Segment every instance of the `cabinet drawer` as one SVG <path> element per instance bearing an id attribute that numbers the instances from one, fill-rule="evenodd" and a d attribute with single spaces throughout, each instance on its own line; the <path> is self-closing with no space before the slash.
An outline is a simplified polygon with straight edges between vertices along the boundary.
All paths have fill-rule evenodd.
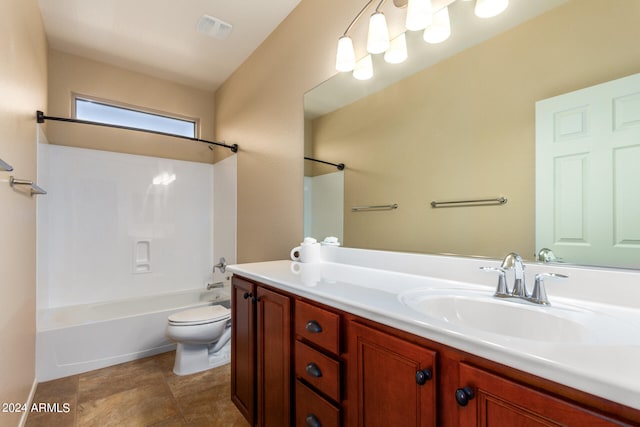
<path id="1" fill-rule="evenodd" d="M 340 365 L 339 361 L 335 360 L 300 342 L 295 341 L 295 368 L 296 376 L 303 379 L 336 402 L 340 402 Z"/>
<path id="2" fill-rule="evenodd" d="M 328 402 L 298 380 L 297 379 L 295 387 L 296 410 L 295 419 L 296 419 L 295 426 L 309 426 L 336 427 L 340 426 L 340 410 Z"/>
<path id="3" fill-rule="evenodd" d="M 340 316 L 334 313 L 301 301 L 296 300 L 295 305 L 295 331 L 298 336 L 303 338 L 318 345 L 334 354 L 339 354 L 340 348 L 339 325 L 340 327 Z"/>

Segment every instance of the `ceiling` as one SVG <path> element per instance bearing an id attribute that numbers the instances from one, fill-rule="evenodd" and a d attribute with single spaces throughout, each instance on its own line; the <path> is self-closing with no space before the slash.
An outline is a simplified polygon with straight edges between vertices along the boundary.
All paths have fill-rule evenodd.
<path id="1" fill-rule="evenodd" d="M 43 20 L 50 47 L 58 50 L 206 90 L 214 91 L 237 69 L 298 4 L 302 0 L 184 0 L 39 0 Z M 207 14 L 232 25 L 231 33 L 226 40 L 219 40 L 195 31 L 200 16 Z"/>

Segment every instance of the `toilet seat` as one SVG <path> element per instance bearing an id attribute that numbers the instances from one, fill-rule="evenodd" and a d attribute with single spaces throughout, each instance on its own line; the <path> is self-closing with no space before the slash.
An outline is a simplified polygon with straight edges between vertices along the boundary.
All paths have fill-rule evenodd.
<path id="1" fill-rule="evenodd" d="M 173 314 L 168 317 L 169 325 L 180 326 L 203 325 L 229 319 L 231 311 L 228 309 L 220 305 L 212 305 L 181 311 Z"/>

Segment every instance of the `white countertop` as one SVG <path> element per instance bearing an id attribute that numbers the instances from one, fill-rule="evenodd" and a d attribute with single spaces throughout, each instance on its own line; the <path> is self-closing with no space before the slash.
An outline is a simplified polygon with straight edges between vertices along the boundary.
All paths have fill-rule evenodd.
<path id="1" fill-rule="evenodd" d="M 436 264 L 453 262 L 447 257 L 420 255 L 407 255 L 418 261 L 405 269 L 411 273 L 375 268 L 362 262 L 358 265 L 343 263 L 346 255 L 353 255 L 353 250 L 330 249 L 331 253 L 323 257 L 329 261 L 342 261 L 305 264 L 286 260 L 243 264 L 228 266 L 229 271 L 274 287 L 336 308 L 497 362 L 640 410 L 640 310 L 633 304 L 610 305 L 592 301 L 569 299 L 549 291 L 556 288 L 548 284 L 547 290 L 552 306 L 540 310 L 551 310 L 566 303 L 614 316 L 625 324 L 625 332 L 619 333 L 596 323 L 588 325 L 603 337 L 596 342 L 578 343 L 524 339 L 486 332 L 453 324 L 418 313 L 399 300 L 403 292 L 424 288 L 443 290 L 468 287 L 491 296 L 495 288 L 485 282 L 495 282 L 495 276 L 479 273 L 480 281 L 447 280 Z M 466 269 L 469 275 L 476 274 L 479 265 L 494 265 L 496 260 L 454 259 L 454 263 L 462 263 L 457 272 L 458 277 Z M 640 288 L 639 274 L 632 273 L 631 282 Z M 423 271 L 428 270 L 431 262 L 434 276 Z M 355 251 L 358 257 L 366 251 Z M 371 251 L 376 256 L 382 252 Z"/>

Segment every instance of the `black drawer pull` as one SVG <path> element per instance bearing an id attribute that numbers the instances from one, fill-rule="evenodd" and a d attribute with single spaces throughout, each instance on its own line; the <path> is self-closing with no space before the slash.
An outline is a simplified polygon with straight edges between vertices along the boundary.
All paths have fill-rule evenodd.
<path id="1" fill-rule="evenodd" d="M 310 376 L 318 378 L 322 377 L 322 372 L 318 366 L 315 363 L 311 362 L 307 364 L 305 370 Z"/>
<path id="2" fill-rule="evenodd" d="M 306 323 L 305 329 L 309 332 L 312 333 L 320 333 L 322 332 L 322 328 L 320 324 L 316 321 L 315 320 L 311 320 Z"/>
<path id="3" fill-rule="evenodd" d="M 319 419 L 313 414 L 308 414 L 305 419 L 307 427 L 322 427 L 322 425 Z"/>

